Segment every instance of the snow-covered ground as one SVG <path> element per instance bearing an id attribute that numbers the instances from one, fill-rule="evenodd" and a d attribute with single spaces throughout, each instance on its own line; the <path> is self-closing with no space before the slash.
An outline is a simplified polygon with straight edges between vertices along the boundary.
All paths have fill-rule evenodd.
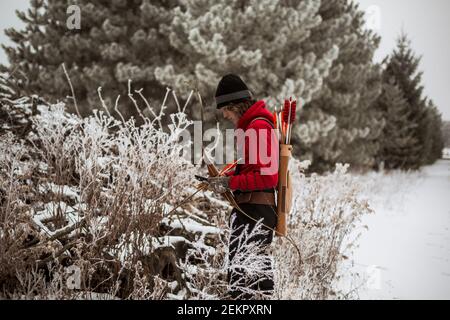
<path id="1" fill-rule="evenodd" d="M 450 148 L 445 148 L 443 151 L 443 159 L 446 159 L 450 160 Z"/>
<path id="2" fill-rule="evenodd" d="M 375 214 L 365 217 L 363 221 L 370 229 L 361 236 L 359 248 L 355 252 L 354 257 L 356 264 L 354 268 L 366 277 L 367 283 L 359 290 L 361 299 L 450 299 L 450 161 L 442 160 L 432 166 L 424 168 L 422 172 L 405 174 L 401 173 L 394 173 L 380 178 L 378 182 L 380 193 L 369 195 Z"/>

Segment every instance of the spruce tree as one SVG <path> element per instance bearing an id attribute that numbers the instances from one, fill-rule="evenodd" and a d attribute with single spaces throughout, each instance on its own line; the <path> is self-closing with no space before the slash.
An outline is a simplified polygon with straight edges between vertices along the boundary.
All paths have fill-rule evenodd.
<path id="1" fill-rule="evenodd" d="M 450 121 L 442 121 L 442 136 L 443 140 L 444 148 L 450 148 Z"/>
<path id="2" fill-rule="evenodd" d="M 433 164 L 442 157 L 442 152 L 445 146 L 443 132 L 443 125 L 442 116 L 432 100 L 429 100 L 427 104 L 426 115 L 425 119 L 427 123 L 427 127 L 426 130 L 427 134 L 426 139 L 426 152 L 425 165 L 431 165 Z"/>
<path id="3" fill-rule="evenodd" d="M 384 79 L 383 87 L 383 91 L 378 99 L 377 106 L 381 112 L 385 115 L 386 123 L 383 131 L 383 135 L 380 137 L 381 145 L 377 159 L 379 164 L 383 163 L 385 169 L 402 169 L 407 170 L 416 165 L 410 155 L 416 154 L 420 151 L 417 142 L 415 135 L 415 130 L 417 125 L 409 121 L 412 112 L 401 90 L 388 79 Z"/>
<path id="4" fill-rule="evenodd" d="M 385 59 L 385 68 L 383 77 L 400 89 L 403 94 L 410 109 L 408 120 L 411 124 L 415 126 L 414 135 L 414 140 L 417 144 L 413 147 L 414 152 L 408 155 L 406 162 L 408 168 L 414 169 L 418 169 L 427 162 L 430 141 L 429 138 L 429 120 L 427 116 L 427 99 L 423 96 L 422 73 L 418 69 L 421 59 L 415 55 L 411 48 L 411 44 L 406 34 L 402 32 L 397 41 L 397 46 L 393 53 Z M 389 121 L 390 114 L 386 114 L 385 118 Z"/>
<path id="5" fill-rule="evenodd" d="M 9 59 L 11 67 L 0 66 L 1 70 L 5 75 L 5 85 L 11 89 L 19 96 L 28 94 L 32 94 L 41 90 L 43 85 L 40 80 L 41 72 L 40 64 L 50 62 L 45 57 L 43 44 L 49 41 L 42 30 L 44 25 L 47 23 L 46 5 L 44 0 L 31 0 L 29 9 L 25 12 L 15 11 L 20 20 L 25 23 L 25 30 L 18 31 L 13 28 L 6 29 L 5 33 L 15 45 L 11 47 L 2 45 Z"/>

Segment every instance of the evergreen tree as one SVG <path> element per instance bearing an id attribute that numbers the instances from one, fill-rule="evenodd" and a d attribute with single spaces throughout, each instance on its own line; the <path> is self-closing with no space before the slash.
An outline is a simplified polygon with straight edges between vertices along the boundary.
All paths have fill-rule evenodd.
<path id="1" fill-rule="evenodd" d="M 408 120 L 415 128 L 413 137 L 416 144 L 411 150 L 415 151 L 409 154 L 406 160 L 407 168 L 418 169 L 427 162 L 428 155 L 430 150 L 429 117 L 427 117 L 427 106 L 426 97 L 423 96 L 423 87 L 421 83 L 422 73 L 418 69 L 420 62 L 420 58 L 416 57 L 410 46 L 411 45 L 406 34 L 402 32 L 397 42 L 397 47 L 394 51 L 385 61 L 385 68 L 383 77 L 400 89 L 410 109 Z M 389 121 L 390 115 L 386 113 L 385 118 Z"/>
<path id="2" fill-rule="evenodd" d="M 442 158 L 442 152 L 445 146 L 443 134 L 443 125 L 442 116 L 432 100 L 430 100 L 427 105 L 426 114 L 425 118 L 427 122 L 426 152 L 425 165 L 432 165 L 438 160 Z"/>
<path id="3" fill-rule="evenodd" d="M 111 107 L 115 99 L 119 93 L 123 98 L 127 96 L 129 79 L 133 79 L 133 88 L 138 89 L 143 88 L 145 96 L 156 99 L 162 99 L 166 90 L 154 77 L 155 68 L 177 59 L 177 52 L 172 50 L 168 39 L 160 33 L 159 26 L 172 20 L 171 11 L 178 1 L 164 0 L 103 0 L 99 1 L 79 0 L 75 3 L 81 8 L 81 30 L 68 30 L 66 23 L 68 18 L 67 9 L 74 2 L 69 0 L 32 0 L 30 10 L 26 13 L 18 12 L 18 16 L 26 25 L 25 30 L 18 31 L 11 28 L 5 32 L 16 45 L 11 47 L 4 47 L 9 58 L 10 66 L 2 66 L 3 71 L 26 77 L 26 81 L 16 81 L 15 86 L 21 86 L 26 93 L 38 93 L 46 98 L 61 99 L 71 92 L 60 64 L 65 63 L 74 87 L 77 99 L 83 103 L 95 106 L 99 104 L 97 88 L 102 85 L 105 99 Z M 126 114 L 133 114 L 133 109 L 121 110 Z"/>
<path id="4" fill-rule="evenodd" d="M 5 72 L 5 85 L 9 87 L 19 96 L 34 93 L 41 89 L 42 85 L 40 78 L 40 62 L 45 60 L 44 52 L 42 45 L 47 41 L 42 29 L 46 23 L 47 17 L 45 12 L 46 6 L 44 0 L 31 0 L 29 9 L 25 12 L 16 11 L 17 16 L 25 23 L 25 29 L 20 31 L 10 28 L 5 30 L 5 33 L 16 46 L 9 47 L 2 45 L 9 59 L 10 67 L 1 66 L 2 72 Z"/>
<path id="5" fill-rule="evenodd" d="M 170 26 L 164 27 L 164 32 L 178 51 L 184 53 L 183 57 L 156 70 L 156 77 L 161 83 L 178 88 L 183 92 L 188 92 L 189 83 L 195 83 L 204 95 L 208 104 L 212 104 L 216 85 L 223 75 L 231 72 L 240 74 L 258 98 L 265 99 L 272 108 L 288 97 L 298 97 L 308 102 L 320 88 L 338 52 L 337 46 L 332 45 L 318 54 L 311 49 L 305 51 L 302 45 L 308 41 L 312 29 L 320 25 L 321 19 L 318 13 L 321 1 L 317 0 L 244 0 L 240 1 L 226 0 L 182 0 L 180 6 L 174 10 L 174 18 Z"/>
<path id="6" fill-rule="evenodd" d="M 303 146 L 298 149 L 301 157 L 310 159 L 313 163 L 312 170 L 320 171 L 332 168 L 336 162 L 348 163 L 355 167 L 373 167 L 379 147 L 379 140 L 384 124 L 381 115 L 375 107 L 374 103 L 381 92 L 381 84 L 379 67 L 373 64 L 373 55 L 379 44 L 379 38 L 370 31 L 364 29 L 364 14 L 353 1 L 341 0 L 322 1 L 319 13 L 324 21 L 312 31 L 311 42 L 306 44 L 314 51 L 325 51 L 333 45 L 339 46 L 339 57 L 334 63 L 329 75 L 325 80 L 322 90 L 315 95 L 312 101 L 305 106 L 304 112 L 300 119 L 301 125 L 297 127 L 297 141 Z"/>
<path id="7" fill-rule="evenodd" d="M 386 121 L 386 125 L 380 138 L 381 146 L 377 159 L 379 164 L 383 163 L 385 169 L 409 169 L 415 166 L 414 159 L 409 156 L 416 154 L 420 151 L 415 136 L 415 130 L 417 125 L 409 121 L 412 112 L 402 92 L 395 84 L 389 83 L 389 79 L 383 79 L 387 82 L 383 82 L 383 91 L 377 102 L 377 106 L 381 112 L 385 115 Z"/>
<path id="8" fill-rule="evenodd" d="M 450 121 L 443 121 L 442 128 L 442 134 L 444 143 L 444 147 L 446 148 L 450 148 Z"/>

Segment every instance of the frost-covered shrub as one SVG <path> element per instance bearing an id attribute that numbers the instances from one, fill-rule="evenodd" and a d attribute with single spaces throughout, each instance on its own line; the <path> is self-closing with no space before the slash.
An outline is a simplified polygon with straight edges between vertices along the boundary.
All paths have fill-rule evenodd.
<path id="1" fill-rule="evenodd" d="M 55 184 L 62 185 L 69 183 L 74 177 L 74 161 L 77 154 L 77 150 L 76 146 L 78 137 L 81 127 L 81 120 L 75 116 L 66 113 L 64 104 L 60 103 L 49 107 L 42 105 L 38 107 L 40 114 L 32 118 L 36 134 L 38 139 L 34 140 L 36 144 L 36 148 L 39 152 L 42 160 L 48 167 L 48 173 Z"/>
<path id="2" fill-rule="evenodd" d="M 217 299 L 228 298 L 227 290 L 238 289 L 259 299 L 331 299 L 348 298 L 354 288 L 345 288 L 345 292 L 339 289 L 338 284 L 346 273 L 347 264 L 362 228 L 359 222 L 362 216 L 371 212 L 368 204 L 361 194 L 362 187 L 357 178 L 347 173 L 347 166 L 338 165 L 335 172 L 323 176 L 315 175 L 307 178 L 303 173 L 305 164 L 294 161 L 291 170 L 295 183 L 295 197 L 293 209 L 289 217 L 288 239 L 276 237 L 270 249 L 274 259 L 275 292 L 273 296 L 268 296 L 252 290 L 247 286 L 239 285 L 234 289 L 225 281 L 228 269 L 247 267 L 249 282 L 267 275 L 267 270 L 261 267 L 266 263 L 264 256 L 257 255 L 255 245 L 246 241 L 256 234 L 262 233 L 261 228 L 255 228 L 251 235 L 243 235 L 243 240 L 234 261 L 228 261 L 229 228 L 226 220 L 221 221 L 221 227 L 225 232 L 221 242 L 212 253 L 204 250 L 194 248 L 188 252 L 190 258 L 180 266 L 187 277 L 194 299 Z M 295 247 L 299 249 L 301 257 Z M 195 265 L 190 261 L 196 261 Z"/>
<path id="3" fill-rule="evenodd" d="M 348 166 L 338 165 L 333 173 L 322 176 L 314 174 L 310 177 L 306 177 L 302 172 L 302 164 L 295 162 L 292 166 L 293 180 L 295 184 L 295 198 L 292 212 L 289 218 L 289 236 L 293 240 L 300 250 L 301 258 L 289 242 L 284 239 L 279 239 L 273 248 L 276 264 L 276 297 L 280 299 L 332 299 L 345 297 L 349 293 L 337 291 L 337 283 L 343 276 L 345 272 L 345 263 L 349 258 L 359 236 L 354 231 L 360 230 L 360 217 L 371 212 L 368 202 L 360 196 L 362 187 L 356 178 L 347 173 Z"/>
<path id="4" fill-rule="evenodd" d="M 22 183 L 21 179 L 29 179 L 32 174 L 32 167 L 23 160 L 30 156 L 23 143 L 16 141 L 15 136 L 11 134 L 3 134 L 0 140 L 0 284 L 2 284 L 2 289 L 11 291 L 15 289 L 12 279 L 16 272 L 23 272 L 28 265 L 32 265 L 35 260 L 44 252 L 48 252 L 50 248 L 44 247 L 30 251 L 25 254 L 20 248 L 32 237 L 37 237 L 38 233 L 31 223 L 31 216 L 28 211 L 30 207 L 27 203 L 31 197 L 31 189 L 29 185 Z"/>
<path id="5" fill-rule="evenodd" d="M 270 297 L 266 292 L 262 292 L 254 289 L 262 279 L 273 276 L 271 271 L 266 266 L 272 262 L 269 256 L 260 254 L 261 249 L 260 242 L 253 240 L 259 238 L 263 235 L 267 235 L 268 231 L 263 228 L 262 220 L 257 222 L 252 230 L 245 228 L 239 237 L 231 239 L 229 225 L 222 219 L 221 235 L 217 246 L 211 250 L 207 250 L 203 247 L 195 246 L 187 252 L 186 259 L 180 260 L 180 268 L 187 280 L 188 288 L 190 292 L 189 298 L 202 300 L 213 299 L 231 299 L 230 292 L 234 291 L 240 294 L 236 299 L 269 299 Z M 230 241 L 235 242 L 235 250 L 232 259 L 230 259 L 229 250 Z M 230 284 L 227 277 L 229 271 L 240 277 L 234 277 Z M 231 224 L 235 217 L 233 216 L 230 222 Z"/>
<path id="6" fill-rule="evenodd" d="M 1 155 L 0 188 L 1 193 L 0 214 L 0 247 L 1 257 L 0 280 L 1 291 L 12 297 L 44 297 L 49 284 L 69 267 L 76 267 L 80 274 L 79 290 L 103 292 L 123 298 L 132 297 L 158 297 L 169 290 L 167 280 L 182 280 L 175 270 L 164 270 L 176 267 L 176 256 L 180 255 L 174 248 L 173 244 L 180 243 L 165 235 L 173 231 L 162 222 L 170 208 L 186 193 L 185 188 L 193 185 L 189 178 L 194 174 L 195 166 L 180 156 L 183 146 L 178 142 L 179 136 L 191 123 L 183 113 L 173 114 L 171 131 L 165 131 L 159 125 L 159 121 L 146 119 L 143 125 L 137 126 L 132 118 L 124 123 L 109 116 L 109 112 L 96 111 L 89 117 L 82 119 L 66 113 L 63 104 L 49 106 L 39 105 L 37 114 L 31 117 L 33 128 L 29 135 L 23 138 L 11 133 L 2 135 L 0 142 Z M 54 297 L 78 297 L 80 292 L 60 286 L 48 294 Z M 28 104 L 19 104 L 16 108 L 29 108 Z M 147 294 L 157 288 L 160 295 Z M 49 274 L 51 279 L 42 276 L 42 272 Z"/>
<path id="7" fill-rule="evenodd" d="M 145 119 L 139 127 L 132 118 L 127 122 L 111 118 L 107 107 L 83 119 L 66 113 L 62 104 L 51 106 L 39 105 L 35 113 L 28 112 L 32 127 L 24 137 L 16 133 L 24 130 L 1 131 L 0 148 L 0 290 L 9 298 L 65 299 L 107 299 L 111 298 L 150 299 L 226 299 L 230 290 L 237 289 L 260 299 L 323 299 L 347 297 L 347 292 L 336 291 L 336 284 L 343 275 L 346 260 L 356 239 L 351 236 L 358 225 L 359 218 L 370 211 L 361 194 L 361 187 L 353 177 L 345 172 L 346 166 L 338 166 L 334 173 L 324 176 L 304 176 L 300 163 L 294 161 L 291 169 L 295 183 L 295 199 L 293 211 L 289 217 L 289 238 L 300 251 L 301 259 L 292 243 L 283 238 L 276 239 L 270 249 L 273 255 L 276 290 L 272 297 L 253 291 L 247 286 L 227 283 L 227 271 L 245 268 L 250 283 L 266 275 L 266 257 L 257 255 L 254 243 L 247 241 L 262 232 L 260 225 L 240 239 L 241 243 L 233 260 L 229 262 L 228 249 L 230 232 L 228 219 L 229 205 L 210 192 L 201 192 L 176 210 L 171 210 L 183 199 L 196 191 L 193 175 L 200 169 L 180 157 L 183 146 L 178 141 L 179 135 L 191 124 L 182 111 L 171 116 L 173 127 L 167 131 L 163 130 L 156 114 L 153 120 Z M 29 109 L 22 101 L 14 107 Z M 76 274 L 79 281 L 68 285 Z"/>

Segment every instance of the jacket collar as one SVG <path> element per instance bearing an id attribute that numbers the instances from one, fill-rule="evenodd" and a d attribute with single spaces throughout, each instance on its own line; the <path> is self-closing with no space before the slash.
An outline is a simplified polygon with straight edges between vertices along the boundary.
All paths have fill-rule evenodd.
<path id="1" fill-rule="evenodd" d="M 246 130 L 250 123 L 256 118 L 261 117 L 266 118 L 271 121 L 273 121 L 273 115 L 266 109 L 264 100 L 260 100 L 250 107 L 239 120 L 237 127 L 237 129 L 239 129 Z"/>

